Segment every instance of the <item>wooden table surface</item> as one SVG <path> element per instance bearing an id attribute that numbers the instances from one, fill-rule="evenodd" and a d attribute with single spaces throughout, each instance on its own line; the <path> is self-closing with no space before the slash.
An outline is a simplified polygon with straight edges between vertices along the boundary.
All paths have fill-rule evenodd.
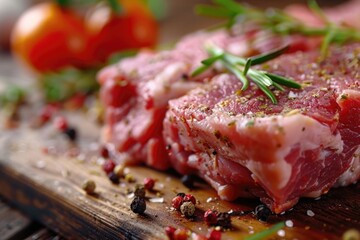
<path id="1" fill-rule="evenodd" d="M 21 127 L 12 131 L 0 129 L 0 193 L 7 203 L 0 201 L 0 239 L 55 239 L 60 237 L 55 232 L 71 239 L 154 239 L 165 238 L 164 227 L 169 225 L 177 227 L 186 227 L 196 232 L 205 233 L 208 229 L 201 216 L 206 209 L 214 208 L 220 211 L 238 210 L 249 211 L 260 203 L 256 200 L 241 200 L 231 203 L 218 200 L 215 193 L 207 184 L 199 183 L 196 189 L 190 190 L 183 186 L 177 174 L 159 172 L 143 167 L 128 168 L 139 183 L 147 175 L 158 179 L 156 188 L 161 193 L 160 197 L 153 193 L 147 193 L 151 199 L 159 201 L 163 198 L 161 203 L 148 201 L 146 214 L 138 216 L 129 210 L 129 205 L 132 199 L 127 193 L 128 189 L 133 189 L 136 183 L 122 183 L 118 185 L 111 184 L 101 170 L 97 162 L 97 156 L 91 149 L 98 141 L 100 127 L 83 113 L 69 114 L 70 122 L 79 129 L 80 137 L 79 145 L 82 150 L 77 156 L 62 154 L 45 154 L 44 149 L 49 147 L 54 150 L 66 152 L 69 148 L 65 139 L 55 133 L 50 125 L 38 130 L 31 130 L 27 121 L 23 121 Z M 261 231 L 280 221 L 290 220 L 294 221 L 294 227 L 285 229 L 286 236 L 282 237 L 275 235 L 271 239 L 340 239 L 342 234 L 350 228 L 360 229 L 360 183 L 345 188 L 333 189 L 325 196 L 318 200 L 302 199 L 298 205 L 283 215 L 271 216 L 268 223 L 260 223 L 252 215 L 233 218 L 233 230 L 224 233 L 224 239 L 241 239 L 253 232 Z M 187 0 L 185 1 L 169 1 L 170 14 L 162 23 L 161 42 L 166 43 L 174 41 L 184 34 L 208 25 L 211 21 L 195 17 L 189 10 L 195 1 Z M 197 197 L 200 202 L 194 220 L 186 219 L 176 212 L 169 210 L 170 202 L 176 192 L 190 192 Z M 7 82 L 20 82 L 31 89 L 33 83 L 29 74 L 19 71 L 14 62 L 9 56 L 0 56 L 0 86 Z M 93 179 L 97 184 L 96 196 L 87 196 L 80 187 L 85 179 Z M 24 116 L 29 117 L 38 109 L 32 105 L 24 110 Z M 20 209 L 27 217 L 8 206 L 8 202 Z M 312 211 L 315 215 L 310 217 L 308 210 Z M 45 229 L 39 222 L 51 230 Z M 285 1 L 280 1 L 280 6 Z M 261 1 L 257 1 L 261 6 Z"/>

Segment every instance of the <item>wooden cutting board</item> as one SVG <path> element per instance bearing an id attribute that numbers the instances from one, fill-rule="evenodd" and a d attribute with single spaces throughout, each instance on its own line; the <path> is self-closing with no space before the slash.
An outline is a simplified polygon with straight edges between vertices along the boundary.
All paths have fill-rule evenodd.
<path id="1" fill-rule="evenodd" d="M 254 199 L 250 200 L 242 199 L 232 203 L 218 200 L 215 192 L 205 182 L 197 183 L 196 188 L 190 190 L 183 186 L 178 175 L 172 172 L 160 172 L 144 167 L 130 167 L 129 170 L 139 184 L 144 178 L 150 176 L 158 180 L 155 186 L 158 193 L 148 193 L 147 209 L 144 215 L 133 214 L 129 207 L 133 196 L 127 192 L 134 189 L 136 183 L 128 183 L 123 180 L 117 185 L 112 184 L 102 171 L 98 162 L 99 155 L 96 149 L 101 129 L 84 113 L 67 113 L 70 122 L 79 132 L 79 142 L 77 146 L 81 151 L 76 153 L 72 145 L 69 145 L 66 138 L 49 125 L 36 130 L 29 128 L 29 120 L 35 111 L 29 105 L 23 113 L 21 126 L 17 130 L 0 130 L 0 194 L 31 216 L 65 237 L 77 239 L 166 239 L 164 228 L 168 226 L 187 228 L 197 233 L 206 234 L 208 228 L 203 219 L 203 213 L 208 209 L 215 209 L 219 211 L 251 211 L 260 203 Z M 242 239 L 252 233 L 259 232 L 281 221 L 291 220 L 295 226 L 283 228 L 286 236 L 273 235 L 272 239 L 341 239 L 342 234 L 351 227 L 360 230 L 360 183 L 348 187 L 333 189 L 326 195 L 318 199 L 302 199 L 292 210 L 277 216 L 271 216 L 268 223 L 259 222 L 252 215 L 232 217 L 232 229 L 223 233 L 223 239 Z M 199 202 L 194 219 L 186 219 L 178 212 L 170 209 L 172 199 L 179 192 L 192 193 Z M 83 182 L 88 179 L 93 179 L 97 184 L 96 195 L 92 196 L 85 194 L 81 187 Z"/>

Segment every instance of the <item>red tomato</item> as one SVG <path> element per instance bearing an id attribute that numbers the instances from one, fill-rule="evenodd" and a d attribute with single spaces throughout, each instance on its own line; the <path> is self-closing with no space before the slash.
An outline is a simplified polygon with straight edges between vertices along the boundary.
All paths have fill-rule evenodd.
<path id="1" fill-rule="evenodd" d="M 157 41 L 158 31 L 158 26 L 154 18 L 142 0 L 118 0 L 122 8 L 122 13 L 116 14 L 106 5 L 100 5 L 93 9 L 87 17 L 85 21 L 86 26 L 91 37 L 89 48 L 92 53 L 94 59 L 103 63 L 112 53 L 128 49 L 135 49 L 145 47 L 154 47 Z"/>
<path id="2" fill-rule="evenodd" d="M 84 67 L 90 64 L 86 55 L 85 49 L 87 42 L 87 37 L 82 19 L 70 10 L 61 8 L 54 3 L 43 3 L 34 6 L 27 10 L 20 18 L 14 27 L 11 40 L 13 51 L 21 60 L 36 70 L 42 72 L 57 70 L 67 66 Z"/>

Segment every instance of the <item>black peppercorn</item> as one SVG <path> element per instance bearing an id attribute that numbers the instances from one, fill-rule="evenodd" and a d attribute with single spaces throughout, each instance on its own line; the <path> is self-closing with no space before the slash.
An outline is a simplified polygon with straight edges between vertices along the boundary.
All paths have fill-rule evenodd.
<path id="1" fill-rule="evenodd" d="M 76 129 L 75 129 L 71 127 L 67 128 L 65 131 L 64 129 L 64 134 L 67 136 L 69 140 L 74 141 L 77 139 L 77 133 Z"/>
<path id="2" fill-rule="evenodd" d="M 271 214 L 271 210 L 267 207 L 266 206 L 261 204 L 262 205 L 258 205 L 255 209 L 254 214 L 257 219 L 261 221 L 266 222 L 269 217 Z"/>
<path id="3" fill-rule="evenodd" d="M 181 183 L 182 181 L 183 185 L 189 188 L 193 188 L 194 186 L 195 179 L 194 175 L 185 175 L 181 178 Z"/>
<path id="4" fill-rule="evenodd" d="M 144 198 L 140 197 L 135 197 L 131 203 L 130 207 L 133 212 L 139 214 L 143 214 L 145 212 L 146 208 L 146 202 Z"/>
<path id="5" fill-rule="evenodd" d="M 229 214 L 226 212 L 221 212 L 217 214 L 217 225 L 225 228 L 230 228 L 231 226 L 231 218 L 230 214 Z"/>
<path id="6" fill-rule="evenodd" d="M 135 196 L 138 197 L 144 198 L 146 193 L 145 189 L 143 185 L 136 185 L 134 193 Z"/>
<path id="7" fill-rule="evenodd" d="M 176 197 L 177 196 L 181 196 L 180 197 L 184 198 L 186 194 L 181 192 L 182 193 L 177 193 Z"/>
<path id="8" fill-rule="evenodd" d="M 108 175 L 109 180 L 114 184 L 118 184 L 120 181 L 119 182 L 119 177 L 116 173 L 112 172 L 111 171 Z"/>

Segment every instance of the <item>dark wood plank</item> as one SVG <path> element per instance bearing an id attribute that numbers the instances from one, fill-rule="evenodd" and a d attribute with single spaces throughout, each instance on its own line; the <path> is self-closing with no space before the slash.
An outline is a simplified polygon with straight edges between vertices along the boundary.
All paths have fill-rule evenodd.
<path id="1" fill-rule="evenodd" d="M 46 228 L 43 228 L 35 232 L 25 239 L 26 240 L 59 240 L 63 239 L 58 235 L 50 230 Z"/>
<path id="2" fill-rule="evenodd" d="M 40 225 L 36 223 L 18 211 L 14 209 L 9 206 L 0 198 L 0 239 L 7 240 L 18 239 L 22 239 L 38 229 Z"/>
<path id="3" fill-rule="evenodd" d="M 67 142 L 60 135 L 56 135 L 49 126 L 36 131 L 27 128 L 25 124 L 15 131 L 3 131 L 0 137 L 0 185 L 1 193 L 20 208 L 64 237 L 80 239 L 114 239 L 131 238 L 135 239 L 154 238 L 165 238 L 164 227 L 169 225 L 177 227 L 186 227 L 198 233 L 206 233 L 208 228 L 202 219 L 203 212 L 210 208 L 214 208 L 220 211 L 239 210 L 252 210 L 259 202 L 255 200 L 248 201 L 242 200 L 232 203 L 218 200 L 207 203 L 207 199 L 216 197 L 215 192 L 207 185 L 202 183 L 192 192 L 201 203 L 198 207 L 195 220 L 191 221 L 184 218 L 178 213 L 169 211 L 170 203 L 176 192 L 188 192 L 189 190 L 182 185 L 178 177 L 170 173 L 159 172 L 143 167 L 134 167 L 128 168 L 136 179 L 141 182 L 145 176 L 151 176 L 158 179 L 157 188 L 163 193 L 164 203 L 156 203 L 148 202 L 145 216 L 139 216 L 131 212 L 129 208 L 131 200 L 127 194 L 127 189 L 134 189 L 135 183 L 123 183 L 119 185 L 111 184 L 96 162 L 96 154 L 87 152 L 92 143 L 96 142 L 99 135 L 99 128 L 80 114 L 72 114 L 69 121 L 78 127 L 80 136 L 79 146 L 83 149 L 79 158 L 68 157 L 64 153 L 58 156 L 44 154 L 42 149 L 46 146 L 53 144 L 60 148 Z M 286 239 L 339 239 L 343 232 L 350 228 L 360 229 L 360 184 L 332 190 L 319 200 L 304 199 L 290 211 L 283 215 L 271 216 L 269 224 L 260 223 L 251 216 L 233 218 L 233 230 L 224 233 L 224 239 L 238 239 L 247 235 L 252 231 L 256 232 L 265 229 L 271 224 L 286 220 L 291 220 L 295 223 L 293 228 L 286 228 Z M 97 196 L 88 196 L 81 189 L 82 182 L 86 179 L 94 179 L 97 185 Z M 311 210 L 316 214 L 312 217 L 307 215 L 307 210 Z M 151 192 L 149 197 L 156 197 Z"/>

